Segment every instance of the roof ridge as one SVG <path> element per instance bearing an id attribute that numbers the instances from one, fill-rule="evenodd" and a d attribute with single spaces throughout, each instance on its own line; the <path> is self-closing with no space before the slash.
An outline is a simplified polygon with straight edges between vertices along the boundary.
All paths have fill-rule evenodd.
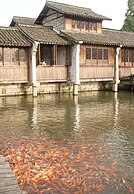
<path id="1" fill-rule="evenodd" d="M 13 19 L 18 18 L 22 18 L 35 19 L 36 21 L 36 18 L 29 17 L 19 16 L 13 16 Z"/>
<path id="2" fill-rule="evenodd" d="M 19 30 L 15 27 L 12 27 L 8 26 L 10 27 L 6 26 L 0 26 L 0 29 L 7 30 L 17 30 L 17 31 Z"/>
<path id="3" fill-rule="evenodd" d="M 18 24 L 18 26 L 22 27 L 20 26 L 28 27 L 32 28 L 30 27 L 34 28 L 38 28 L 47 29 L 53 30 L 53 26 L 45 26 L 38 24 Z"/>
<path id="4" fill-rule="evenodd" d="M 66 6 L 73 7 L 71 6 L 78 8 L 84 8 L 85 9 L 93 11 L 91 10 L 93 9 L 81 6 L 79 6 L 71 4 L 64 3 L 52 1 L 46 1 L 46 4 L 49 4 L 49 2 L 52 3 L 63 5 L 68 5 Z"/>
<path id="5" fill-rule="evenodd" d="M 82 31 L 84 32 L 78 31 L 74 30 L 76 31 L 72 30 L 61 30 L 61 32 L 64 32 L 62 33 L 67 32 L 78 34 L 92 34 L 93 36 L 93 34 L 97 36 L 103 35 L 103 33 L 90 32 Z"/>
<path id="6" fill-rule="evenodd" d="M 115 29 L 106 28 L 102 28 L 102 32 L 104 30 L 111 31 L 115 31 L 120 33 L 133 34 L 134 34 L 134 32 L 126 31 Z"/>

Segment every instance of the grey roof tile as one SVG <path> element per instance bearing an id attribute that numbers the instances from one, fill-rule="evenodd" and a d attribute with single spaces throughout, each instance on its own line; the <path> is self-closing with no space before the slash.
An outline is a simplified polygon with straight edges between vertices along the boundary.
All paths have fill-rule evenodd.
<path id="1" fill-rule="evenodd" d="M 31 44 L 29 40 L 25 38 L 18 29 L 10 27 L 0 27 L 0 46 L 20 46 L 18 47 L 23 46 L 31 46 Z"/>
<path id="2" fill-rule="evenodd" d="M 15 26 L 16 24 L 20 24 L 33 25 L 35 22 L 36 18 L 23 17 L 17 16 L 13 16 L 13 18 L 11 22 L 10 26 Z"/>
<path id="3" fill-rule="evenodd" d="M 110 45 L 117 46 L 121 45 L 125 47 L 134 47 L 134 33 L 126 32 L 117 30 L 107 29 L 103 29 L 103 32 L 101 33 L 95 33 L 85 32 L 67 31 L 62 31 L 62 35 L 65 37 L 66 37 L 75 42 L 83 41 L 83 43 L 94 44 Z"/>
<path id="4" fill-rule="evenodd" d="M 65 15 L 79 17 L 89 19 L 102 20 L 100 21 L 105 20 L 111 20 L 110 18 L 103 16 L 92 11 L 90 8 L 80 7 L 72 5 L 65 4 L 56 2 L 48 1 L 47 0 L 46 4 L 38 17 L 36 21 L 36 23 L 41 23 L 41 22 L 45 16 L 49 8 L 51 8 L 64 14 Z"/>
<path id="5" fill-rule="evenodd" d="M 47 27 L 39 25 L 19 25 L 19 29 L 23 31 L 22 32 L 26 34 L 31 40 L 39 42 L 43 44 L 53 44 L 62 45 L 66 45 L 70 44 L 70 42 L 64 39 L 60 36 L 60 34 L 55 31 L 54 31 L 52 27 Z"/>

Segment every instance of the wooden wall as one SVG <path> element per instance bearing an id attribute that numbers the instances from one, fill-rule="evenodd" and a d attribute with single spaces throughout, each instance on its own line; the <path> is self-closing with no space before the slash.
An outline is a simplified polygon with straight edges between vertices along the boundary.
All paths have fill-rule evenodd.
<path id="1" fill-rule="evenodd" d="M 83 65 L 81 66 L 80 67 L 80 79 L 84 79 L 82 80 L 87 79 L 87 80 L 90 79 L 113 79 L 114 77 L 114 67 L 112 66 L 106 65 L 108 66 L 91 66 Z"/>
<path id="2" fill-rule="evenodd" d="M 63 14 L 62 14 L 57 11 L 50 9 L 49 10 L 47 13 L 46 18 L 45 16 L 42 22 L 42 25 L 49 26 L 53 26 L 53 28 L 59 31 L 64 29 L 64 18 Z"/>
<path id="3" fill-rule="evenodd" d="M 37 66 L 36 71 L 37 69 L 37 81 L 56 81 L 54 82 L 62 81 L 66 81 L 67 79 L 67 67 L 63 65 L 64 66 L 59 65 L 61 66 L 56 65 L 58 66 L 54 65 L 55 66 L 49 66 L 39 65 L 41 66 Z"/>
<path id="4" fill-rule="evenodd" d="M 29 60 L 28 49 L 24 48 L 9 48 L 11 47 L 3 48 L 1 46 L 0 51 L 0 81 L 3 82 L 27 82 L 28 80 L 28 64 Z"/>

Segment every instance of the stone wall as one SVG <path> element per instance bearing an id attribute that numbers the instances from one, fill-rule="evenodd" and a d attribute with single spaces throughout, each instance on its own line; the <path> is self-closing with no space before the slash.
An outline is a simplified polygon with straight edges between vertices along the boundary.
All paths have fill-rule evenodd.
<path id="1" fill-rule="evenodd" d="M 4 84 L 0 85 L 0 96 L 12 96 L 23 95 L 27 95 L 32 94 L 32 86 L 30 86 L 26 84 Z"/>
<path id="2" fill-rule="evenodd" d="M 32 95 L 33 93 L 33 89 L 32 85 L 26 83 L 20 84 L 1 84 L 0 87 L 0 96 L 9 96 L 26 95 Z M 37 94 L 43 94 L 60 93 L 72 93 L 73 91 L 73 85 L 74 84 L 65 82 L 63 83 L 38 83 L 37 86 Z M 79 92 L 97 91 L 100 90 L 111 90 L 112 88 L 112 84 L 109 82 L 82 82 L 78 87 Z"/>
<path id="3" fill-rule="evenodd" d="M 80 84 L 79 87 L 79 92 L 92 91 L 96 91 L 101 89 L 100 84 L 97 82 L 84 82 Z"/>

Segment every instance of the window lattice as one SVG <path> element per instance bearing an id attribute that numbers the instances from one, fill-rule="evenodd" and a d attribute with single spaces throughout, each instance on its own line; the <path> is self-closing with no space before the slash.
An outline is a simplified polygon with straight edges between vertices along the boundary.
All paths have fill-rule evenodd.
<path id="1" fill-rule="evenodd" d="M 89 30 L 92 30 L 93 26 L 93 23 L 91 22 L 89 22 Z"/>
<path id="2" fill-rule="evenodd" d="M 98 49 L 98 60 L 102 60 L 102 49 Z"/>
<path id="3" fill-rule="evenodd" d="M 129 62 L 133 62 L 133 50 L 129 50 Z"/>
<path id="4" fill-rule="evenodd" d="M 86 59 L 91 59 L 91 48 L 86 48 Z"/>
<path id="5" fill-rule="evenodd" d="M 12 60 L 13 62 L 17 62 L 19 60 L 18 57 L 18 49 L 16 48 L 12 48 Z"/>
<path id="6" fill-rule="evenodd" d="M 104 49 L 104 60 L 108 60 L 108 49 Z"/>
<path id="7" fill-rule="evenodd" d="M 128 62 L 128 57 L 129 57 L 127 48 L 125 51 L 125 62 Z"/>
<path id="8" fill-rule="evenodd" d="M 84 21 L 81 21 L 81 29 L 84 29 Z"/>
<path id="9" fill-rule="evenodd" d="M 125 60 L 125 50 L 123 48 L 121 51 L 121 61 L 124 62 Z"/>
<path id="10" fill-rule="evenodd" d="M 27 59 L 27 54 L 25 49 L 19 49 L 19 57 L 20 61 L 26 61 Z"/>
<path id="11" fill-rule="evenodd" d="M 76 21 L 74 19 L 72 22 L 72 28 L 75 29 L 76 25 Z"/>
<path id="12" fill-rule="evenodd" d="M 4 48 L 4 62 L 10 62 L 10 48 Z"/>
<path id="13" fill-rule="evenodd" d="M 81 21 L 77 21 L 77 28 L 80 28 L 81 26 Z"/>
<path id="14" fill-rule="evenodd" d="M 87 20 L 85 23 L 85 29 L 88 30 L 89 30 L 89 22 Z"/>
<path id="15" fill-rule="evenodd" d="M 91 24 L 93 25 L 93 30 L 96 31 L 97 29 L 97 24 L 95 23 Z"/>
<path id="16" fill-rule="evenodd" d="M 95 59 L 93 60 L 97 59 L 97 48 L 92 48 L 92 59 Z"/>

